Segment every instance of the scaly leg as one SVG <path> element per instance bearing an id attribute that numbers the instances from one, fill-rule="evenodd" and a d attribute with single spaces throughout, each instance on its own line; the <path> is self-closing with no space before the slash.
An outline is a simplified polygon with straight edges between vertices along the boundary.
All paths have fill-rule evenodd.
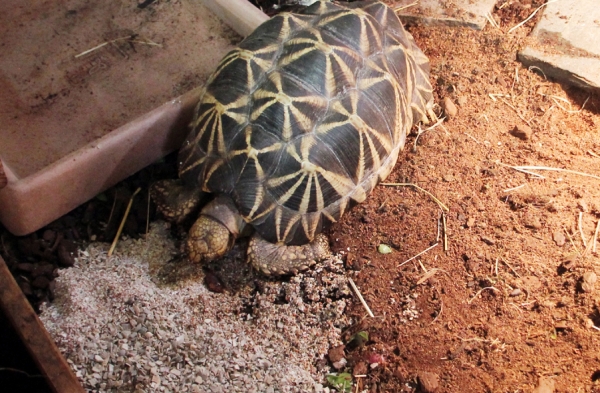
<path id="1" fill-rule="evenodd" d="M 276 244 L 271 243 L 263 239 L 256 233 L 251 239 L 248 248 L 248 260 L 253 266 L 253 267 L 267 275 L 275 275 L 294 274 L 307 269 L 318 262 L 331 256 L 327 237 L 322 234 L 317 235 L 313 242 L 305 245 L 299 246 Z"/>

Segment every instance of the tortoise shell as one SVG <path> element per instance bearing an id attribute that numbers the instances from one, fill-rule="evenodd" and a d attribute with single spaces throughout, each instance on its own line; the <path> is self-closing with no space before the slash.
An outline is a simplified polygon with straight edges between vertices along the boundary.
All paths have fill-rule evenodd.
<path id="1" fill-rule="evenodd" d="M 386 178 L 395 164 L 408 132 L 414 123 L 425 119 L 432 100 L 428 61 L 393 11 L 381 2 L 366 1 L 341 5 L 328 2 L 318 2 L 298 14 L 283 13 L 267 21 L 224 57 L 210 78 L 200 98 L 190 132 L 180 152 L 180 178 L 208 193 L 230 194 L 244 220 L 253 226 L 264 239 L 274 243 L 295 245 L 310 242 L 328 224 L 337 221 L 352 206 L 363 201 L 379 181 Z"/>

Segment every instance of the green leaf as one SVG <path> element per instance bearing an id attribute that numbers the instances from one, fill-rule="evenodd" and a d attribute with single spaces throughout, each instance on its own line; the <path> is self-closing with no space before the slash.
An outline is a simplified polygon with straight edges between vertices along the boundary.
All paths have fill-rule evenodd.
<path id="1" fill-rule="evenodd" d="M 352 392 L 352 376 L 348 373 L 342 373 L 338 374 L 328 374 L 326 377 L 328 382 L 332 387 L 341 392 L 348 393 Z"/>
<path id="2" fill-rule="evenodd" d="M 97 195 L 96 198 L 97 199 L 100 201 L 105 202 L 109 201 L 108 200 L 107 196 L 103 193 L 101 193 Z"/>
<path id="3" fill-rule="evenodd" d="M 355 340 L 359 342 L 359 344 L 361 344 L 368 341 L 369 339 L 369 335 L 367 331 L 360 331 L 355 334 L 350 338 L 350 342 L 354 341 Z"/>

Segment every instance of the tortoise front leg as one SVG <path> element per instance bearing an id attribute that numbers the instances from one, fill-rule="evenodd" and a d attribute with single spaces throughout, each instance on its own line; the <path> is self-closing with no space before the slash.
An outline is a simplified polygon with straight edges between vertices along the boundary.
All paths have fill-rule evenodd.
<path id="1" fill-rule="evenodd" d="M 248 260 L 253 266 L 253 267 L 267 275 L 273 275 L 296 274 L 331 256 L 327 237 L 322 234 L 317 235 L 313 242 L 305 245 L 299 246 L 276 244 L 271 243 L 265 240 L 256 233 L 250 240 L 248 248 Z"/>
<path id="2" fill-rule="evenodd" d="M 206 194 L 202 192 L 199 188 L 186 186 L 181 179 L 168 179 L 154 182 L 150 187 L 150 196 L 157 206 L 159 211 L 168 222 L 180 223 L 186 218 L 199 209 L 199 207 L 206 198 Z"/>

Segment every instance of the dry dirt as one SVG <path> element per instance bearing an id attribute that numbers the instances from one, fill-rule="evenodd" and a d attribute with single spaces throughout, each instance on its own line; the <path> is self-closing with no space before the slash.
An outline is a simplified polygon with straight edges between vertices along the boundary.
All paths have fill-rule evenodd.
<path id="1" fill-rule="evenodd" d="M 525 69 L 516 60 L 517 50 L 522 47 L 536 19 L 510 34 L 502 33 L 525 18 L 538 4 L 531 6 L 511 4 L 493 14 L 503 30 L 487 26 L 483 31 L 455 28 L 414 26 L 409 29 L 430 60 L 437 103 L 449 98 L 457 107 L 457 114 L 436 128 L 410 138 L 388 182 L 414 183 L 430 192 L 450 210 L 445 213 L 445 231 L 438 235 L 442 210 L 430 197 L 410 186 L 378 186 L 366 203 L 358 206 L 330 231 L 334 249 L 347 251 L 347 264 L 361 269 L 355 280 L 376 318 L 371 318 L 357 301 L 350 312 L 359 322 L 346 332 L 346 340 L 361 330 L 369 333 L 369 341 L 355 348 L 345 348 L 353 374 L 367 374 L 365 378 L 357 378 L 359 391 L 367 385 L 372 392 L 429 391 L 431 384 L 440 392 L 553 392 L 543 387 L 554 384 L 556 392 L 598 392 L 600 375 L 598 291 L 590 283 L 599 271 L 600 255 L 593 251 L 600 213 L 600 98 L 547 80 L 538 71 Z M 509 166 L 541 166 L 580 172 L 533 170 L 537 175 L 521 173 Z M 414 302 L 421 315 L 409 321 L 402 312 Z M 384 255 L 378 252 L 379 244 L 390 245 L 392 252 Z M 407 263 L 402 263 L 437 243 L 432 249 Z M 375 360 L 380 362 L 375 369 L 366 366 Z M 447 251 L 443 247 L 444 232 L 447 236 Z"/>
<path id="2" fill-rule="evenodd" d="M 328 233 L 335 251 L 344 251 L 348 270 L 357 270 L 353 277 L 375 316 L 371 318 L 357 300 L 348 312 L 358 322 L 343 333 L 347 344 L 340 355 L 348 358 L 347 371 L 365 377 L 355 377 L 353 391 L 388 392 L 434 391 L 441 392 L 553 392 L 543 387 L 554 384 L 556 392 L 595 392 L 600 378 L 600 332 L 599 291 L 594 289 L 592 272 L 600 273 L 594 238 L 600 215 L 600 97 L 547 80 L 538 71 L 525 69 L 516 60 L 517 50 L 525 45 L 528 34 L 539 16 L 511 34 L 504 33 L 529 15 L 543 1 L 508 2 L 493 14 L 501 29 L 488 26 L 482 31 L 448 27 L 412 26 L 408 27 L 430 60 L 437 101 L 441 105 L 447 97 L 457 106 L 457 113 L 435 128 L 410 137 L 388 182 L 418 184 L 449 208 L 441 221 L 443 211 L 428 195 L 410 186 L 378 186 L 365 204 L 359 205 Z M 538 175 L 521 173 L 510 166 L 541 166 L 580 172 L 534 170 Z M 350 338 L 360 331 L 368 332 L 369 340 L 358 344 Z M 391 247 L 391 253 L 383 254 L 377 251 L 381 244 Z M 413 257 L 438 243 L 418 258 Z"/>

